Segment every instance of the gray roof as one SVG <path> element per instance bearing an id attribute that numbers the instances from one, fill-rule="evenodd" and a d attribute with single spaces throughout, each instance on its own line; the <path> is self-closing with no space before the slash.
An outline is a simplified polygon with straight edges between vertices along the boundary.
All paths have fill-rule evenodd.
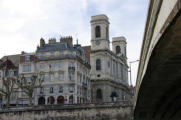
<path id="1" fill-rule="evenodd" d="M 12 61 L 15 66 L 18 67 L 19 66 L 20 56 L 22 54 L 18 54 L 16 55 L 12 55 L 4 56 L 0 59 L 3 61 L 5 61 L 7 58 Z"/>
<path id="2" fill-rule="evenodd" d="M 37 52 L 41 52 L 54 51 L 59 51 L 68 49 L 71 50 L 75 50 L 73 47 L 66 43 L 61 43 L 59 42 L 58 44 L 58 42 L 54 44 L 45 44 L 44 46 L 40 47 L 37 48 Z"/>

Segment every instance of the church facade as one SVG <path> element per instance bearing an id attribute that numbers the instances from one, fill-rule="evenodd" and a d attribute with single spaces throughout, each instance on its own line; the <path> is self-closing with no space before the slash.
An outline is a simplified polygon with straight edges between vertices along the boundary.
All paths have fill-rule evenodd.
<path id="1" fill-rule="evenodd" d="M 112 38 L 112 50 L 110 49 L 109 30 L 109 20 L 107 16 L 105 15 L 97 15 L 91 17 L 91 50 L 90 57 L 91 71 L 90 73 L 92 93 L 92 101 L 95 102 L 109 102 L 117 100 L 125 100 L 130 98 L 131 97 L 128 82 L 128 67 L 127 63 L 126 46 L 126 41 L 125 37 L 116 37 Z"/>

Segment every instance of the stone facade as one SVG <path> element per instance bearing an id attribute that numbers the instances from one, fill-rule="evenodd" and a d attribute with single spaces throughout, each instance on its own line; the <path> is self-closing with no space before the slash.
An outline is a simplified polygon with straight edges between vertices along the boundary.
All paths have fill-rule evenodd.
<path id="1" fill-rule="evenodd" d="M 129 99 L 131 96 L 130 91 L 128 85 L 128 69 L 126 51 L 126 39 L 123 37 L 114 37 L 112 42 L 113 46 L 113 51 L 110 50 L 109 31 L 109 21 L 107 16 L 105 15 L 97 15 L 91 17 L 91 52 L 90 56 L 91 72 L 92 93 L 92 95 L 93 102 L 100 102 L 104 101 L 105 102 L 109 102 L 113 100 L 113 98 L 118 100 L 122 100 Z"/>
<path id="2" fill-rule="evenodd" d="M 44 79 L 44 81 L 41 88 L 37 88 L 34 92 L 34 103 L 35 105 L 40 104 L 56 104 L 77 103 L 90 102 L 90 91 L 90 80 L 89 76 L 90 66 L 87 61 L 85 57 L 84 52 L 80 45 L 78 44 L 77 44 L 73 46 L 72 43 L 72 39 L 71 37 L 67 37 L 65 38 L 61 38 L 59 43 L 55 41 L 57 40 L 53 39 L 49 39 L 49 43 L 46 44 L 42 38 L 40 41 L 40 47 L 38 47 L 35 53 L 26 53 L 21 55 L 20 58 L 19 70 L 19 74 L 22 75 L 28 79 L 29 78 L 34 74 L 36 74 L 40 77 Z M 26 102 L 29 99 L 25 99 Z"/>
<path id="3" fill-rule="evenodd" d="M 0 65 L 0 90 L 6 92 L 2 94 L 0 94 L 0 108 L 3 104 L 7 104 L 7 98 L 6 98 L 5 94 L 12 94 L 10 95 L 10 99 L 9 104 L 12 105 L 16 105 L 18 101 L 16 100 L 20 98 L 15 97 L 20 94 L 20 93 L 17 86 L 14 83 L 13 87 L 11 87 L 12 83 L 13 82 L 8 81 L 18 76 L 18 67 L 16 66 L 15 65 L 12 61 L 7 58 L 6 59 L 6 60 L 1 62 Z M 6 87 L 5 84 L 6 84 L 9 83 L 9 87 Z M 12 92 L 13 93 L 11 93 L 11 89 L 13 89 Z"/>

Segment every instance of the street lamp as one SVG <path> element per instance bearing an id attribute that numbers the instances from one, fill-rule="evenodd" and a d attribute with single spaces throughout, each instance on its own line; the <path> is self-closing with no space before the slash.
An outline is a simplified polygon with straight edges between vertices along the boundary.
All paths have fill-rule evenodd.
<path id="1" fill-rule="evenodd" d="M 139 62 L 139 60 L 135 60 L 137 61 L 130 61 L 129 64 L 130 72 L 129 70 L 130 74 L 130 85 L 132 85 L 132 81 L 131 72 L 131 64 L 137 62 Z"/>

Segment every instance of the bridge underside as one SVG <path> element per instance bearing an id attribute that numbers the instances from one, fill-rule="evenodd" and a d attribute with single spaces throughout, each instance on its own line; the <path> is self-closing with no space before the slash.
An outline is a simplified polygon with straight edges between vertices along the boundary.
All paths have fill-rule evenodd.
<path id="1" fill-rule="evenodd" d="M 172 22 L 164 33 L 154 49 L 150 58 L 148 65 L 147 70 L 143 79 L 140 87 L 136 106 L 134 116 L 135 116 L 135 120 L 140 120 L 144 119 L 145 120 L 149 119 L 154 120 L 165 120 L 169 119 L 173 120 L 177 120 L 181 119 L 181 11 L 180 11 Z"/>

